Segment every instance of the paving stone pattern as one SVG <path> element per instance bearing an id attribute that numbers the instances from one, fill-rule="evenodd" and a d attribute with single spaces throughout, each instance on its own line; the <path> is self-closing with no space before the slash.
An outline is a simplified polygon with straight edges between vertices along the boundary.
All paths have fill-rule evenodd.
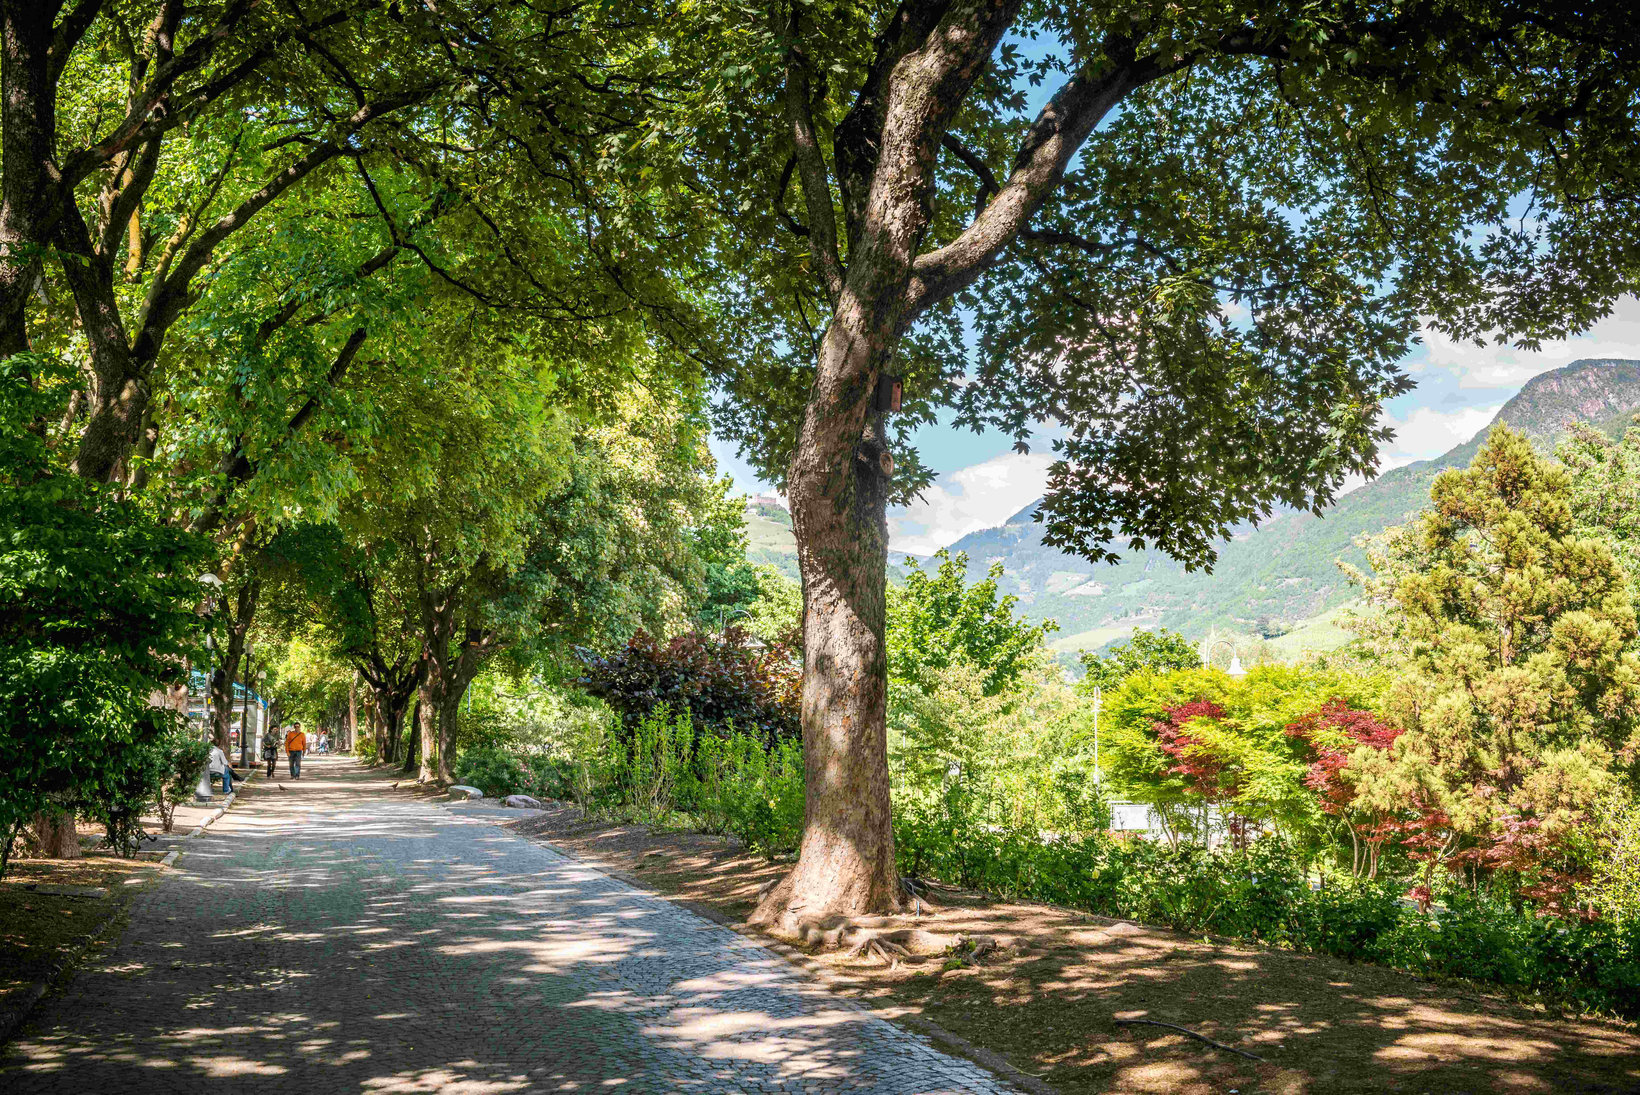
<path id="1" fill-rule="evenodd" d="M 497 827 L 472 807 L 451 809 L 394 795 L 346 758 L 312 757 L 301 778 L 258 783 L 231 812 L 193 841 L 166 880 L 140 897 L 122 940 L 37 1013 L 0 1060 L 0 1091 L 8 1095 L 144 1092 L 335 1095 L 348 1092 L 504 1093 L 546 1091 L 689 1092 L 1000 1092 L 1013 1090 L 974 1064 L 942 1054 L 921 1039 L 820 988 L 782 960 L 737 934 Z"/>

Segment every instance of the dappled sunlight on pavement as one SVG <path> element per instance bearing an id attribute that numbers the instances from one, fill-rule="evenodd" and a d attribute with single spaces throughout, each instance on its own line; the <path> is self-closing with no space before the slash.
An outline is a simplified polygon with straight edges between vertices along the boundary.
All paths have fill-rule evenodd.
<path id="1" fill-rule="evenodd" d="M 211 1092 L 257 1093 L 622 1091 L 776 1091 L 987 1092 L 1008 1090 L 989 1074 L 819 989 L 783 961 L 731 931 L 487 823 L 482 811 L 455 810 L 389 793 L 382 776 L 341 757 L 307 760 L 302 780 L 259 781 L 231 812 L 192 843 L 165 882 L 138 899 L 129 929 L 111 954 L 82 971 L 62 997 L 46 1005 L 0 1060 L 0 1093 Z"/>

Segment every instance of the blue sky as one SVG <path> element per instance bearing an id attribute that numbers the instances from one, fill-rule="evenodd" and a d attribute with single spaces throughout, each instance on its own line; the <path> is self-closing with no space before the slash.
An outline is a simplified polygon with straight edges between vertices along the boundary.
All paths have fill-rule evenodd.
<path id="1" fill-rule="evenodd" d="M 1436 456 L 1474 436 L 1531 377 L 1581 358 L 1640 358 L 1640 300 L 1621 300 L 1614 314 L 1578 338 L 1545 344 L 1539 352 L 1458 343 L 1430 331 L 1403 363 L 1419 387 L 1387 405 L 1389 423 L 1397 435 L 1387 448 L 1384 469 Z M 939 479 L 917 504 L 890 513 L 892 547 L 925 555 L 971 532 L 997 525 L 1041 495 L 1051 455 L 1046 444 L 1028 455 L 1013 454 L 1010 439 L 1001 433 L 978 435 L 942 425 L 921 429 L 916 440 L 926 462 L 939 473 Z M 722 471 L 734 477 L 737 489 L 750 493 L 769 490 L 725 443 L 714 441 L 712 447 Z"/>

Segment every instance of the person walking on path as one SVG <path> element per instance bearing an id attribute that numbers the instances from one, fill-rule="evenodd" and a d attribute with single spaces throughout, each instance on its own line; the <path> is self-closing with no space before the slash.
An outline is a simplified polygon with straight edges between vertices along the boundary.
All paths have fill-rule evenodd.
<path id="1" fill-rule="evenodd" d="M 219 746 L 212 744 L 209 761 L 209 770 L 211 775 L 221 777 L 223 792 L 227 796 L 233 793 L 233 773 L 224 753 Z"/>
<path id="2" fill-rule="evenodd" d="M 306 738 L 299 722 L 293 722 L 291 730 L 286 734 L 284 743 L 287 754 L 289 770 L 291 778 L 300 779 L 301 762 L 306 746 Z"/>
<path id="3" fill-rule="evenodd" d="M 261 749 L 262 759 L 266 762 L 268 778 L 272 778 L 275 774 L 275 769 L 279 745 L 279 725 L 275 724 L 271 729 L 264 733 Z"/>

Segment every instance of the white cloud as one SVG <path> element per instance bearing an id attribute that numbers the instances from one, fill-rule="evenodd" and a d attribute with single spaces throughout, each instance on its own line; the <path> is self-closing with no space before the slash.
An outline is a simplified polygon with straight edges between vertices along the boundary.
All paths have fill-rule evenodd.
<path id="1" fill-rule="evenodd" d="M 1383 464 L 1385 470 L 1416 461 L 1436 457 L 1469 440 L 1489 425 L 1501 409 L 1502 403 L 1493 406 L 1461 408 L 1448 412 L 1431 407 L 1418 407 L 1404 418 L 1391 417 L 1388 423 L 1395 431 L 1395 436 L 1385 450 Z"/>
<path id="2" fill-rule="evenodd" d="M 889 513 L 891 550 L 926 555 L 951 544 L 968 533 L 997 526 L 1044 494 L 1052 456 L 1009 453 L 944 474 L 913 504 Z"/>
<path id="3" fill-rule="evenodd" d="M 1433 330 L 1423 331 L 1424 353 L 1407 365 L 1415 374 L 1450 373 L 1462 388 L 1517 388 L 1536 375 L 1584 358 L 1619 358 L 1640 359 L 1640 300 L 1628 296 L 1617 302 L 1612 315 L 1594 325 L 1587 333 L 1568 339 L 1544 343 L 1540 351 L 1524 351 L 1505 346 L 1487 345 L 1479 348 L 1471 342 L 1458 341 Z"/>
<path id="4" fill-rule="evenodd" d="M 1383 421 L 1395 431 L 1395 437 L 1383 448 L 1378 474 L 1407 464 L 1436 457 L 1469 440 L 1489 425 L 1501 409 L 1502 403 L 1483 407 L 1462 407 L 1447 412 L 1430 407 L 1415 407 L 1406 416 L 1386 415 Z M 1348 494 L 1367 482 L 1361 476 L 1351 474 L 1339 494 Z"/>

